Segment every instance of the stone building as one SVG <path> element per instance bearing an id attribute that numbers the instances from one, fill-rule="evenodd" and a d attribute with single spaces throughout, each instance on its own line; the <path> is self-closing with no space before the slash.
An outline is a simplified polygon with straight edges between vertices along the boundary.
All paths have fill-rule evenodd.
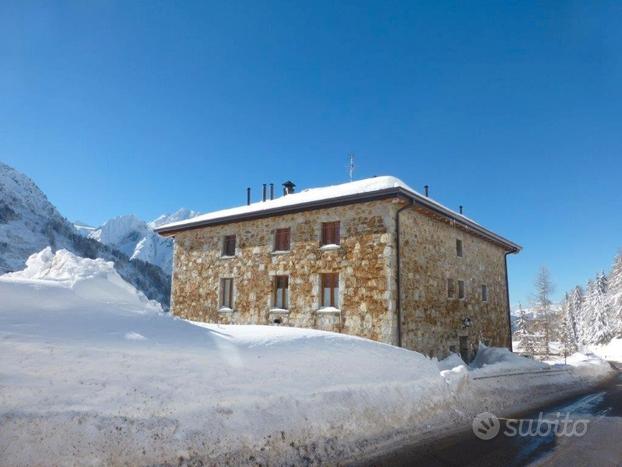
<path id="1" fill-rule="evenodd" d="M 469 359 L 480 341 L 490 345 L 511 347 L 507 269 L 506 255 L 520 251 L 519 246 L 412 189 L 396 178 L 384 176 L 333 186 L 294 192 L 294 184 L 286 184 L 283 196 L 235 208 L 210 213 L 157 228 L 159 234 L 175 238 L 174 266 L 171 305 L 173 314 L 192 320 L 228 324 L 272 324 L 315 328 L 356 335 L 442 357 L 452 350 Z"/>

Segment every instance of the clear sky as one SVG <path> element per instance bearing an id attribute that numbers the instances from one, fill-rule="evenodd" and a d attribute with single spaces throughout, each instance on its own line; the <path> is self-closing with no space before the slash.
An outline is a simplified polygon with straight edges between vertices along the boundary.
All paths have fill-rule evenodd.
<path id="1" fill-rule="evenodd" d="M 622 2 L 331 2 L 47 1 L 0 1 L 0 159 L 32 177 L 66 217 L 97 225 L 114 216 L 132 212 L 146 219 L 184 207 L 205 211 L 243 204 L 246 186 L 253 186 L 256 198 L 262 183 L 292 179 L 301 188 L 347 181 L 346 154 L 356 153 L 356 178 L 385 174 L 396 175 L 417 189 L 429 183 L 433 197 L 453 208 L 463 203 L 466 213 L 491 229 L 525 246 L 523 252 L 509 260 L 512 303 L 527 302 L 538 266 L 547 264 L 560 293 L 608 266 L 622 242 Z"/>

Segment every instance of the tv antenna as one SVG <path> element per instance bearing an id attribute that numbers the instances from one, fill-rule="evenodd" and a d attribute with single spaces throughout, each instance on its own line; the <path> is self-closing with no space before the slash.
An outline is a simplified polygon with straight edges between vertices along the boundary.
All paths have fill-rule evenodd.
<path id="1" fill-rule="evenodd" d="M 348 156 L 349 160 L 348 167 L 349 181 L 352 182 L 353 180 L 353 176 L 355 167 L 354 158 L 354 154 L 352 153 L 351 152 Z"/>

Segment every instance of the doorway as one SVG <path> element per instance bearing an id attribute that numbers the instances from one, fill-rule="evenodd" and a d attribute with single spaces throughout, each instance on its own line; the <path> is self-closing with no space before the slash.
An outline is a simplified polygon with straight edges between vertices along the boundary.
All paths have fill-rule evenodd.
<path id="1" fill-rule="evenodd" d="M 460 354 L 463 361 L 468 364 L 470 362 L 470 358 L 468 344 L 468 336 L 460 336 L 459 339 L 459 344 Z"/>

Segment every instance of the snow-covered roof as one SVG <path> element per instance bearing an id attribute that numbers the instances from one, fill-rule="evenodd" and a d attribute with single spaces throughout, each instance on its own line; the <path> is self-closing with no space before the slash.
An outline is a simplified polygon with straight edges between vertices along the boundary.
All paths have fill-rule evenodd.
<path id="1" fill-rule="evenodd" d="M 324 207 L 343 203 L 367 201 L 384 197 L 400 195 L 410 198 L 419 205 L 423 205 L 438 213 L 475 230 L 486 237 L 503 245 L 510 251 L 520 251 L 520 246 L 486 229 L 471 219 L 446 207 L 430 198 L 421 194 L 396 177 L 390 176 L 379 176 L 361 180 L 330 186 L 307 189 L 270 200 L 256 202 L 251 204 L 212 212 L 181 221 L 159 226 L 154 230 L 163 235 L 171 235 L 180 231 L 211 225 L 228 223 Z"/>

